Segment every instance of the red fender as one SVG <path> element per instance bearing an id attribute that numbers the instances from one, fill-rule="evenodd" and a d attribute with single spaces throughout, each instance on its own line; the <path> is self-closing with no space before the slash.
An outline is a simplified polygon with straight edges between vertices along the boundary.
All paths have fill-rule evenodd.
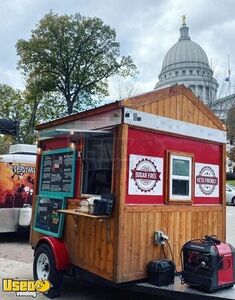
<path id="1" fill-rule="evenodd" d="M 41 238 L 40 238 L 36 246 L 35 250 L 35 254 L 37 249 L 41 244 L 46 243 L 50 246 L 50 247 L 53 253 L 57 270 L 64 270 L 69 268 L 70 264 L 70 263 L 67 246 L 66 245 L 64 241 L 60 239 L 52 237 L 45 236 Z"/>

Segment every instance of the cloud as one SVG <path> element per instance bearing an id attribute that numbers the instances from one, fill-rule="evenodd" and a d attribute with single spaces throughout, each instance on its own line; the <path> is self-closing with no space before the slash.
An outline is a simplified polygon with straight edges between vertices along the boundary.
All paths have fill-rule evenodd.
<path id="1" fill-rule="evenodd" d="M 16 70 L 17 60 L 15 45 L 18 39 L 29 39 L 31 31 L 42 17 L 51 9 L 57 14 L 73 14 L 78 12 L 83 15 L 96 16 L 100 18 L 107 24 L 116 29 L 117 33 L 117 39 L 120 43 L 122 55 L 131 55 L 139 70 L 138 85 L 142 89 L 151 90 L 157 81 L 165 54 L 173 44 L 177 42 L 179 35 L 179 29 L 181 25 L 181 16 L 185 14 L 187 23 L 189 25 L 191 38 L 203 48 L 207 54 L 209 59 L 215 66 L 215 73 L 219 82 L 226 71 L 228 54 L 230 54 L 230 61 L 232 78 L 235 65 L 233 54 L 235 50 L 235 22 L 234 18 L 235 8 L 233 0 L 199 0 L 195 1 L 179 0 L 141 0 L 131 1 L 121 0 L 117 1 L 111 0 L 89 0 L 85 1 L 79 0 L 42 0 L 38 1 L 26 0 L 1 0 L 0 5 L 0 38 L 2 42 L 0 50 L 0 82 L 9 84 L 14 87 L 24 88 L 23 76 Z"/>

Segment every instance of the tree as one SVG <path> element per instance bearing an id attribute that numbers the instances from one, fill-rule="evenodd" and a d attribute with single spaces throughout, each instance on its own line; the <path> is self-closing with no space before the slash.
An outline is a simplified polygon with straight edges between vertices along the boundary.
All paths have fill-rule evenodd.
<path id="1" fill-rule="evenodd" d="M 230 163 L 231 167 L 234 165 L 235 159 L 235 149 L 234 145 L 235 141 L 235 106 L 234 106 L 230 108 L 227 114 L 226 123 L 228 131 L 228 135 L 229 145 L 227 146 L 228 152 L 227 150 L 227 154 L 229 161 L 229 165 Z"/>
<path id="2" fill-rule="evenodd" d="M 231 107 L 227 114 L 226 124 L 228 129 L 228 139 L 229 139 L 231 144 L 234 144 L 235 140 L 235 106 L 234 106 L 232 107 Z"/>
<path id="3" fill-rule="evenodd" d="M 20 111 L 21 107 L 20 103 L 22 99 L 22 95 L 20 91 L 19 90 L 15 90 L 11 87 L 5 84 L 0 84 L 0 99 L 1 107 L 0 114 L 0 118 L 7 119 L 15 120 L 19 120 L 20 116 Z"/>
<path id="4" fill-rule="evenodd" d="M 65 106 L 59 98 L 58 96 L 52 93 L 44 92 L 44 87 L 45 83 L 40 77 L 35 75 L 28 78 L 25 91 L 23 93 L 23 98 L 24 108 L 22 116 L 21 129 L 20 131 L 22 140 L 26 143 L 31 143 L 35 140 L 34 132 L 35 126 L 41 123 L 50 121 L 56 118 L 62 117 L 66 109 Z"/>
<path id="5" fill-rule="evenodd" d="M 131 76 L 136 74 L 136 68 L 130 56 L 120 56 L 120 48 L 119 44 L 116 40 L 116 34 L 115 30 L 104 24 L 102 20 L 98 18 L 84 17 L 79 14 L 69 16 L 65 15 L 59 16 L 51 11 L 43 17 L 32 33 L 31 38 L 27 41 L 22 39 L 17 42 L 16 46 L 19 57 L 18 67 L 23 70 L 24 74 L 28 77 L 38 74 L 43 82 L 43 91 L 57 93 L 65 99 L 68 115 L 80 110 L 82 105 L 91 106 L 94 100 L 98 101 L 100 97 L 108 96 L 108 84 L 107 79 L 111 76 L 118 74 L 122 76 Z"/>
<path id="6" fill-rule="evenodd" d="M 65 107 L 61 100 L 56 95 L 44 93 L 41 88 L 42 84 L 37 76 L 33 78 L 29 78 L 27 82 L 25 91 L 22 92 L 14 89 L 8 85 L 0 84 L 0 100 L 1 106 L 0 115 L 0 119 L 5 119 L 20 122 L 20 128 L 16 137 L 3 136 L 0 141 L 7 144 L 19 142 L 24 143 L 33 143 L 35 139 L 34 132 L 35 126 L 40 123 L 52 120 L 63 116 L 65 109 Z M 0 147 L 0 152 L 6 151 L 4 147 Z"/>
<path id="7" fill-rule="evenodd" d="M 8 153 L 10 146 L 13 142 L 13 138 L 12 136 L 4 135 L 0 135 L 0 154 L 4 154 Z"/>
<path id="8" fill-rule="evenodd" d="M 118 100 L 125 99 L 123 98 L 128 98 L 141 93 L 141 89 L 140 88 L 133 78 L 131 79 L 123 79 L 123 78 L 119 76 L 115 76 L 115 79 L 112 83 L 111 81 L 112 87 L 112 98 Z"/>
<path id="9" fill-rule="evenodd" d="M 5 119 L 15 121 L 20 121 L 22 116 L 22 110 L 23 112 L 24 108 L 22 105 L 22 94 L 19 90 L 15 90 L 11 87 L 5 84 L 0 84 L 0 100 L 1 106 L 0 115 L 0 119 Z M 17 135 L 17 136 L 12 138 L 13 143 L 14 142 L 19 141 L 19 136 Z"/>

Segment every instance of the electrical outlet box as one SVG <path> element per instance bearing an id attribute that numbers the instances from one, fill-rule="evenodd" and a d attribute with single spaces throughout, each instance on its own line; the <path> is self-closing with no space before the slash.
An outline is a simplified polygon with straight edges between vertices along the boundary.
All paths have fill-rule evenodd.
<path id="1" fill-rule="evenodd" d="M 155 231 L 154 234 L 154 244 L 157 245 L 163 245 L 165 244 L 165 240 L 168 240 L 168 236 L 165 235 L 163 231 Z"/>

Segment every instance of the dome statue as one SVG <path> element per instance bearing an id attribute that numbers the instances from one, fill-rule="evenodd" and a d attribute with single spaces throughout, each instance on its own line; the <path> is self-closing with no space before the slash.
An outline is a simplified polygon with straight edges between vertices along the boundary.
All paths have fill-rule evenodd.
<path id="1" fill-rule="evenodd" d="M 185 20 L 185 16 L 183 16 L 183 23 L 180 29 L 180 36 L 177 43 L 172 46 L 166 54 L 162 65 L 162 69 L 158 77 L 159 81 L 154 88 L 159 89 L 177 84 L 183 84 L 191 89 L 193 93 L 204 101 L 204 103 L 210 106 L 216 98 L 218 84 L 216 80 L 213 76 L 213 72 L 209 64 L 207 56 L 204 50 L 196 43 L 192 41 L 189 35 L 189 29 L 186 24 Z"/>

